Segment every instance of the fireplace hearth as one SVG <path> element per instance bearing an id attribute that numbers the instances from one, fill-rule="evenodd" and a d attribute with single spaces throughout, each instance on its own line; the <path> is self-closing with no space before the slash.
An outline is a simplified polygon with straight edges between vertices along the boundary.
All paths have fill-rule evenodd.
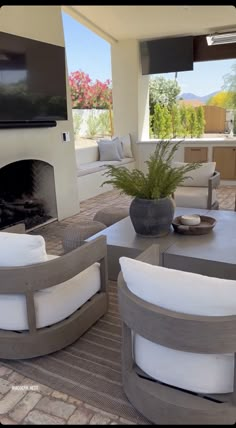
<path id="1" fill-rule="evenodd" d="M 43 201 L 37 200 L 35 197 L 34 199 L 28 198 L 22 198 L 22 200 L 12 201 L 14 202 L 8 202 L 3 199 L 0 200 L 0 228 L 4 228 L 17 223 L 22 222 L 25 224 L 25 228 L 28 229 L 34 228 L 44 222 L 48 221 L 51 217 L 45 213 L 44 205 Z"/>
<path id="2" fill-rule="evenodd" d="M 32 229 L 48 221 L 48 220 L 57 218 L 56 202 L 54 178 L 53 169 L 51 165 L 42 161 L 34 160 L 25 160 L 12 163 L 0 169 L 0 230 L 19 223 L 24 223 L 26 230 Z"/>

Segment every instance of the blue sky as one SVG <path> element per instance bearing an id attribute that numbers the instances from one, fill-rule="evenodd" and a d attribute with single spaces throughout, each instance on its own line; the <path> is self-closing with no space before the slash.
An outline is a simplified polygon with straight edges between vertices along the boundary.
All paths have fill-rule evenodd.
<path id="1" fill-rule="evenodd" d="M 67 13 L 62 13 L 64 32 L 67 60 L 69 73 L 75 71 L 81 70 L 89 74 L 90 78 L 93 80 L 97 79 L 103 81 L 107 79 L 111 79 L 111 65 L 110 44 L 71 17 Z"/>
<path id="2" fill-rule="evenodd" d="M 181 87 L 181 92 L 183 93 L 189 92 L 201 96 L 220 90 L 224 82 L 223 80 L 223 76 L 231 71 L 231 66 L 236 62 L 233 58 L 233 60 L 211 61 L 194 63 L 194 70 L 192 71 L 178 72 L 177 79 L 178 82 Z M 174 79 L 174 73 L 168 73 L 163 75 L 167 78 Z"/>
<path id="3" fill-rule="evenodd" d="M 97 79 L 103 81 L 107 79 L 111 79 L 111 67 L 110 44 L 82 25 L 65 13 L 62 13 L 65 40 L 68 69 L 69 73 L 73 71 L 81 70 L 89 74 L 92 81 Z M 216 61 L 197 63 L 194 64 L 194 71 L 179 72 L 177 78 L 178 82 L 181 87 L 181 92 L 190 92 L 200 96 L 206 95 L 215 91 L 220 90 L 223 84 L 223 76 L 230 72 L 231 66 L 236 62 L 235 58 L 234 60 Z M 167 78 L 174 79 L 174 73 L 163 74 Z"/>

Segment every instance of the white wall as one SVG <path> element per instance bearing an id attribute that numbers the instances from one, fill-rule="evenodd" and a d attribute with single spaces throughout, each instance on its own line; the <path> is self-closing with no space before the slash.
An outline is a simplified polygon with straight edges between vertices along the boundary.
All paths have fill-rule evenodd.
<path id="1" fill-rule="evenodd" d="M 139 44 L 138 40 L 125 40 L 112 44 L 111 50 L 112 62 L 112 80 L 113 102 L 114 124 L 114 131 L 115 135 L 123 135 L 130 134 L 132 140 L 135 159 L 138 161 L 136 150 L 136 141 L 145 139 L 149 137 L 148 112 L 149 107 L 148 96 L 148 84 L 149 80 L 147 76 L 141 76 L 141 70 Z"/>
<path id="2" fill-rule="evenodd" d="M 30 159 L 36 159 L 45 161 L 53 165 L 54 169 L 58 216 L 59 220 L 75 214 L 79 212 L 79 202 L 77 186 L 73 127 L 68 79 L 67 80 L 67 97 L 68 117 L 68 121 L 58 121 L 57 126 L 53 128 L 0 129 L 0 167 L 17 160 Z M 3 6 L 0 10 L 0 30 L 6 32 L 57 45 L 64 46 L 64 37 L 60 6 Z M 62 131 L 69 131 L 71 140 L 69 143 L 62 143 Z"/>

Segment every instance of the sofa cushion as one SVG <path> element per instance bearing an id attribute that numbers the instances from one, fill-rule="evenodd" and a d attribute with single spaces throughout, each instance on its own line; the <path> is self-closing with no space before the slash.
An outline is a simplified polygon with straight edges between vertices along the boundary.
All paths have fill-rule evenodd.
<path id="1" fill-rule="evenodd" d="M 206 187 L 190 187 L 178 186 L 174 194 L 174 198 L 177 207 L 179 207 L 198 208 L 207 209 L 208 195 L 208 188 Z M 215 189 L 213 189 L 212 194 L 212 204 L 216 203 L 217 198 L 217 194 Z"/>
<path id="2" fill-rule="evenodd" d="M 62 283 L 35 293 L 34 298 L 36 314 L 36 327 L 41 328 L 54 324 L 64 319 L 69 316 L 85 303 L 89 299 L 98 292 L 101 286 L 100 277 L 100 265 L 95 263 L 74 277 Z M 2 295 L 0 298 L 0 329 L 20 331 L 19 330 L 28 330 L 28 325 L 25 296 L 20 295 Z M 59 257 L 47 255 L 47 261 Z"/>
<path id="3" fill-rule="evenodd" d="M 0 232 L 0 267 L 19 266 L 23 266 L 43 262 L 47 260 L 47 255 L 46 250 L 45 241 L 43 237 L 39 235 L 20 234 L 16 233 Z"/>
<path id="4" fill-rule="evenodd" d="M 186 186 L 207 187 L 209 178 L 214 174 L 216 165 L 216 162 L 205 162 L 207 163 L 203 163 L 200 167 L 195 170 L 186 173 L 186 177 L 184 181 L 182 182 L 181 186 Z M 181 162 L 173 162 L 173 166 L 177 168 L 182 166 L 187 165 L 187 163 Z"/>
<path id="5" fill-rule="evenodd" d="M 102 161 L 119 161 L 122 159 L 121 158 L 119 154 L 117 144 L 113 142 L 115 141 L 109 140 L 98 140 L 97 145 L 98 143 L 99 153 L 99 160 Z"/>
<path id="6" fill-rule="evenodd" d="M 130 291 L 145 301 L 155 304 L 167 309 L 188 314 L 215 316 L 236 315 L 236 281 L 209 277 L 197 274 L 169 269 L 159 266 L 154 266 L 137 260 L 121 257 L 120 262 L 125 282 Z M 233 376 L 234 358 L 233 354 L 220 354 L 208 355 L 178 351 L 158 345 L 138 335 L 134 335 L 134 353 L 136 362 L 141 369 L 156 379 L 178 387 L 202 393 L 226 393 L 233 391 Z"/>

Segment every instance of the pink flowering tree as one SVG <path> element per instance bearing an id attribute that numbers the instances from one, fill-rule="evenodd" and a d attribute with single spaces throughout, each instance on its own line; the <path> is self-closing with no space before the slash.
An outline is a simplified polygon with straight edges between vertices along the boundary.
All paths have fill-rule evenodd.
<path id="1" fill-rule="evenodd" d="M 72 107 L 75 108 L 91 108 L 90 102 L 91 96 L 91 80 L 88 74 L 85 73 L 81 71 L 78 71 L 70 73 L 69 78 L 69 83 L 71 90 Z"/>
<path id="2" fill-rule="evenodd" d="M 94 108 L 101 109 L 112 109 L 112 96 L 111 81 L 107 79 L 104 83 L 98 80 L 96 80 L 94 84 L 89 76 L 89 75 L 82 71 L 76 71 L 69 74 L 69 83 L 71 90 L 72 108 L 90 109 Z"/>
<path id="3" fill-rule="evenodd" d="M 92 90 L 91 99 L 91 103 L 93 106 L 93 108 L 102 109 L 110 109 L 112 106 L 112 98 L 111 81 L 107 79 L 104 83 L 98 80 L 96 80 L 94 84 L 93 84 L 91 88 Z"/>

